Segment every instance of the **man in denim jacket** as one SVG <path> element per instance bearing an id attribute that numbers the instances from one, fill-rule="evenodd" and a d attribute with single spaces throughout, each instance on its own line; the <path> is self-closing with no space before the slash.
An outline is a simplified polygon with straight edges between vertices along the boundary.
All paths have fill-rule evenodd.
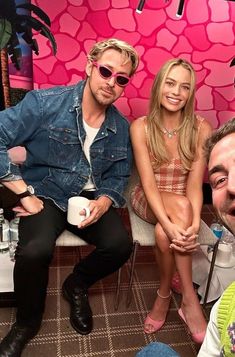
<path id="1" fill-rule="evenodd" d="M 92 312 L 88 301 L 87 290 L 92 284 L 115 271 L 129 258 L 131 251 L 131 242 L 116 209 L 124 204 L 123 193 L 131 170 L 132 156 L 129 135 L 129 125 L 127 121 L 112 104 L 116 100 L 120 97 L 138 65 L 138 55 L 132 46 L 120 40 L 110 39 L 96 43 L 89 53 L 86 68 L 87 79 L 74 86 L 54 88 L 29 92 L 19 104 L 0 113 L 0 179 L 5 191 L 9 190 L 14 193 L 18 204 L 14 209 L 21 218 L 19 226 L 19 238 L 14 273 L 14 285 L 17 302 L 17 310 L 16 321 L 8 334 L 0 344 L 0 357 L 20 356 L 26 343 L 37 334 L 40 327 L 45 303 L 49 266 L 52 258 L 56 240 L 65 228 L 78 235 L 87 242 L 95 246 L 95 250 L 75 266 L 73 271 L 64 282 L 62 289 L 64 297 L 69 301 L 71 309 L 70 320 L 73 327 L 79 334 L 89 334 L 92 329 Z M 81 195 L 89 199 L 90 216 L 78 226 L 68 224 L 66 218 L 67 205 L 69 197 Z M 24 146 L 27 152 L 26 160 L 20 168 L 9 161 L 7 150 L 15 146 Z"/>

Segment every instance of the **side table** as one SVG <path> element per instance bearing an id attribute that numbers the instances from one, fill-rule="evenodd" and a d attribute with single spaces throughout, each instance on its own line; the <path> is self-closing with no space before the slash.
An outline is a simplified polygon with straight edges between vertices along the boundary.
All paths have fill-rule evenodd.
<path id="1" fill-rule="evenodd" d="M 0 307 L 8 307 L 15 306 L 16 304 L 14 293 L 13 278 L 13 274 L 14 262 L 10 260 L 9 254 L 7 253 L 3 253 L 5 254 L 0 254 Z"/>

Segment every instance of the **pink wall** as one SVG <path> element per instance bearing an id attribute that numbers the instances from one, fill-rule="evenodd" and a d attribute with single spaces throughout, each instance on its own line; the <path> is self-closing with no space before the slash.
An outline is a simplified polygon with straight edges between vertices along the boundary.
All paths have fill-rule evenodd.
<path id="1" fill-rule="evenodd" d="M 228 67 L 235 54 L 234 30 L 235 26 L 235 2 L 222 0 L 186 0 L 183 17 L 179 19 L 175 17 L 179 0 L 147 0 L 142 14 L 137 14 L 135 10 L 139 0 L 59 0 L 55 1 L 41 0 L 33 0 L 32 2 L 41 7 L 49 16 L 52 22 L 51 29 L 55 36 L 59 50 L 55 58 L 51 53 L 51 47 L 43 36 L 36 35 L 40 48 L 40 55 L 33 58 L 34 88 L 45 88 L 57 85 L 67 85 L 75 83 L 84 77 L 84 68 L 86 61 L 86 54 L 95 41 L 110 37 L 114 37 L 125 40 L 134 45 L 141 57 L 141 61 L 138 71 L 125 91 L 124 95 L 117 102 L 118 108 L 131 120 L 146 113 L 151 85 L 154 77 L 160 66 L 168 59 L 174 57 L 182 57 L 187 59 L 194 65 L 197 75 L 196 111 L 208 119 L 215 127 L 234 116 L 235 104 L 235 91 L 234 87 L 235 67 Z"/>

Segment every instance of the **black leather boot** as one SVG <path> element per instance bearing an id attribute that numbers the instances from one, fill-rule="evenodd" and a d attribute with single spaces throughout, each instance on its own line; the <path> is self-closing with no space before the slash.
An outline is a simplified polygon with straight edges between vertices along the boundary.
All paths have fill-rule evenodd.
<path id="1" fill-rule="evenodd" d="M 89 334 L 92 330 L 93 323 L 92 316 L 92 312 L 89 304 L 88 297 L 87 289 L 79 288 L 77 287 L 72 290 L 69 289 L 69 285 L 66 279 L 62 287 L 62 292 L 64 297 L 70 304 L 70 322 L 73 328 L 80 334 L 84 335 Z"/>
<path id="2" fill-rule="evenodd" d="M 20 326 L 15 323 L 9 332 L 1 342 L 0 345 L 0 356 L 3 357 L 20 357 L 22 352 L 22 351 L 27 343 L 38 333 L 40 327 L 35 328 L 26 326 L 25 327 L 21 326 Z"/>

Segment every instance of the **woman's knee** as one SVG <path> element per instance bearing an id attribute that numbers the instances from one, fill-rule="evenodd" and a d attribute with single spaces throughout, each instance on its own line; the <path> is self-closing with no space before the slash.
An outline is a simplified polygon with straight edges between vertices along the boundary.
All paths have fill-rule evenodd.
<path id="1" fill-rule="evenodd" d="M 160 224 L 157 224 L 155 228 L 155 232 L 156 244 L 160 252 L 163 253 L 169 252 L 170 250 L 169 245 L 170 247 L 170 242 L 166 234 L 162 228 Z"/>

